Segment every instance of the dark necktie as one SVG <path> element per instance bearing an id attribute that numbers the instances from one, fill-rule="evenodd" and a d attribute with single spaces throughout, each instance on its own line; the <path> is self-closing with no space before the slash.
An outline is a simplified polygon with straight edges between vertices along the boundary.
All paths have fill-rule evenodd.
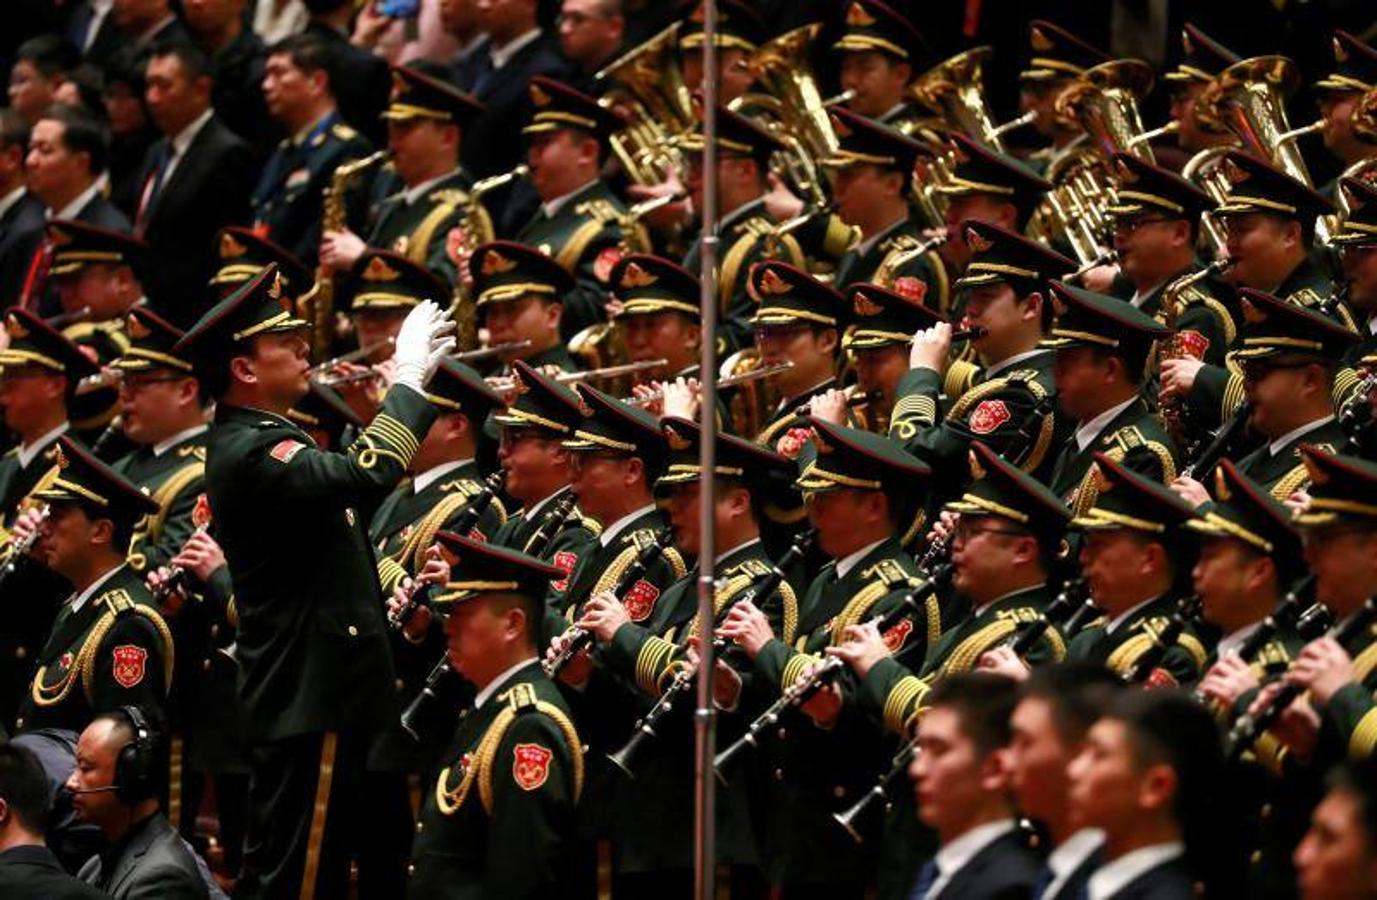
<path id="1" fill-rule="evenodd" d="M 909 900 L 926 900 L 928 894 L 941 875 L 935 859 L 926 862 L 921 869 L 914 887 L 909 896 Z"/>

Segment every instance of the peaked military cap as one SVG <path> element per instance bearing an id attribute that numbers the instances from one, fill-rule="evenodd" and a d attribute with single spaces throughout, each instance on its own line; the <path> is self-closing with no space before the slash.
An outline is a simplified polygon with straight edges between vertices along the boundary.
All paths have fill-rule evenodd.
<path id="1" fill-rule="evenodd" d="M 1216 215 L 1221 216 L 1264 213 L 1303 220 L 1334 212 L 1333 205 L 1325 197 L 1295 178 L 1243 151 L 1234 150 L 1225 155 L 1220 169 L 1232 183 L 1223 202 L 1216 208 Z"/>
<path id="2" fill-rule="evenodd" d="M 658 420 L 641 408 L 626 403 L 585 384 L 578 384 L 575 389 L 582 403 L 583 419 L 575 427 L 573 436 L 561 442 L 565 448 L 578 452 L 609 451 L 639 457 L 654 465 L 663 460 L 668 448 Z"/>
<path id="3" fill-rule="evenodd" d="M 1029 24 L 1029 45 L 1032 51 L 1029 67 L 1020 73 L 1020 79 L 1038 81 L 1075 77 L 1092 67 L 1109 60 L 1108 55 L 1061 27 L 1049 21 L 1038 19 Z"/>
<path id="4" fill-rule="evenodd" d="M 438 367 L 425 389 L 426 399 L 443 413 L 452 412 L 462 412 L 474 423 L 480 425 L 492 411 L 504 406 L 504 400 L 486 381 L 480 374 L 465 364 L 452 360 L 444 360 Z"/>
<path id="5" fill-rule="evenodd" d="M 47 501 L 76 503 L 95 513 L 97 518 L 108 518 L 118 523 L 131 524 L 145 516 L 158 512 L 159 506 L 150 496 L 98 458 L 80 442 L 64 434 L 58 441 L 57 474 L 50 484 L 34 492 L 33 497 Z"/>
<path id="6" fill-rule="evenodd" d="M 665 258 L 646 254 L 632 254 L 622 257 L 613 267 L 609 276 L 609 286 L 614 296 L 622 305 L 619 318 L 670 311 L 682 314 L 694 322 L 700 322 L 700 299 L 701 289 L 699 280 L 681 266 Z"/>
<path id="7" fill-rule="evenodd" d="M 716 455 L 714 473 L 719 478 L 745 483 L 752 489 L 787 486 L 793 471 L 792 461 L 753 442 L 720 431 L 716 437 Z M 668 449 L 668 463 L 666 471 L 656 482 L 657 489 L 701 480 L 703 471 L 699 456 L 703 431 L 698 423 L 678 417 L 668 417 L 660 422 Z"/>
<path id="8" fill-rule="evenodd" d="M 1070 286 L 1060 281 L 1051 281 L 1050 285 L 1057 314 L 1048 336 L 1038 346 L 1056 349 L 1083 346 L 1091 346 L 1116 352 L 1130 359 L 1141 359 L 1155 340 L 1168 336 L 1171 332 L 1165 325 L 1121 299 Z"/>
<path id="9" fill-rule="evenodd" d="M 1193 184 L 1175 173 L 1142 160 L 1132 154 L 1120 153 L 1113 156 L 1118 186 L 1115 202 L 1107 208 L 1110 215 L 1127 217 L 1153 213 L 1175 219 L 1198 220 L 1202 213 L 1215 205 L 1211 197 Z"/>
<path id="10" fill-rule="evenodd" d="M 929 154 L 922 144 L 894 129 L 843 108 L 830 110 L 833 126 L 839 140 L 839 148 L 822 161 L 825 166 L 837 168 L 868 164 L 897 170 L 904 174 L 906 186 L 919 156 Z"/>
<path id="11" fill-rule="evenodd" d="M 847 305 L 840 293 L 797 267 L 775 260 L 768 260 L 754 265 L 748 275 L 748 292 L 757 302 L 757 309 L 750 322 L 756 326 L 810 324 L 839 329 L 845 324 Z"/>
<path id="12" fill-rule="evenodd" d="M 1091 509 L 1071 522 L 1072 527 L 1087 530 L 1127 529 L 1144 533 L 1164 536 L 1177 530 L 1195 517 L 1194 509 L 1181 498 L 1163 485 L 1128 469 L 1104 453 L 1095 452 L 1092 474 L 1099 492 Z"/>
<path id="13" fill-rule="evenodd" d="M 946 508 L 958 513 L 980 516 L 998 516 L 1018 523 L 1037 535 L 1054 540 L 1066 529 L 1071 517 L 1070 510 L 1061 499 L 1044 485 L 1004 459 L 986 444 L 976 441 L 971 444 L 968 457 L 972 480 L 966 491 L 959 499 L 946 504 Z"/>
<path id="14" fill-rule="evenodd" d="M 1340 180 L 1339 187 L 1346 195 L 1350 212 L 1341 222 L 1331 238 L 1331 242 L 1341 247 L 1377 244 L 1377 187 L 1358 178 L 1345 177 Z"/>
<path id="15" fill-rule="evenodd" d="M 390 103 L 381 118 L 393 121 L 425 119 L 463 124 L 485 111 L 484 104 L 437 75 L 428 74 L 416 66 L 394 66 L 392 70 L 392 89 Z"/>
<path id="16" fill-rule="evenodd" d="M 752 158 L 763 165 L 767 164 L 772 154 L 784 149 L 783 144 L 774 136 L 749 118 L 719 104 L 718 110 L 716 139 L 719 155 L 733 154 Z M 705 146 L 701 122 L 696 130 L 682 139 L 680 145 L 683 149 L 693 152 L 701 152 Z"/>
<path id="17" fill-rule="evenodd" d="M 189 355 L 199 367 L 220 365 L 232 357 L 244 343 L 260 335 L 293 331 L 307 327 L 308 323 L 296 316 L 283 292 L 280 273 L 276 264 L 270 264 L 259 273 L 209 310 L 183 337 L 174 348 L 179 355 Z"/>
<path id="18" fill-rule="evenodd" d="M 1359 341 L 1360 336 L 1337 321 L 1315 310 L 1284 300 L 1266 292 L 1250 288 L 1241 288 L 1238 293 L 1244 319 L 1240 334 L 1241 347 L 1232 353 L 1238 359 L 1257 359 L 1286 354 L 1306 355 L 1337 359 L 1343 350 Z"/>
<path id="19" fill-rule="evenodd" d="M 96 373 L 98 366 L 73 342 L 29 310 L 15 306 L 6 313 L 5 326 L 9 339 L 9 345 L 0 352 L 0 369 L 34 366 L 45 368 L 74 380 Z"/>
<path id="20" fill-rule="evenodd" d="M 1333 48 L 1337 67 L 1335 71 L 1313 85 L 1318 90 L 1334 92 L 1368 92 L 1377 87 L 1377 50 L 1349 32 L 1342 30 L 1335 30 L 1333 38 Z"/>
<path id="21" fill-rule="evenodd" d="M 1196 512 L 1196 517 L 1186 523 L 1188 528 L 1209 536 L 1240 540 L 1256 550 L 1284 561 L 1294 568 L 1302 556 L 1301 536 L 1294 526 L 1290 510 L 1275 500 L 1270 493 L 1240 471 L 1233 461 L 1225 459 L 1215 469 L 1215 502 L 1201 506 Z"/>
<path id="22" fill-rule="evenodd" d="M 476 599 L 485 595 L 514 593 L 537 599 L 543 598 L 551 581 L 565 577 L 564 571 L 521 552 L 447 531 L 440 531 L 435 536 L 445 549 L 458 559 L 451 565 L 448 582 L 435 591 L 433 603 L 447 605 Z"/>
<path id="23" fill-rule="evenodd" d="M 857 350 L 909 344 L 916 333 L 946 319 L 939 313 L 905 295 L 868 283 L 857 283 L 846 287 L 844 294 L 851 306 L 851 321 L 853 326 L 844 339 L 845 349 Z"/>
<path id="24" fill-rule="evenodd" d="M 927 43 L 909 19 L 881 0 L 852 0 L 846 7 L 843 36 L 832 46 L 844 52 L 877 51 L 903 61 L 911 61 L 928 55 Z"/>
<path id="25" fill-rule="evenodd" d="M 718 14 L 715 41 L 716 46 L 726 49 L 740 49 L 751 51 L 768 40 L 768 32 L 764 22 L 751 6 L 739 0 L 719 0 L 717 7 Z M 704 42 L 703 25 L 705 14 L 701 0 L 692 0 L 682 6 L 683 16 L 678 26 L 678 44 L 681 50 L 691 50 L 702 47 Z"/>
<path id="26" fill-rule="evenodd" d="M 1326 525 L 1338 521 L 1346 521 L 1377 524 L 1377 465 L 1357 457 L 1337 454 L 1313 445 L 1303 444 L 1299 449 L 1310 478 L 1310 486 L 1307 492 L 1311 499 L 1309 507 L 1293 516 L 1296 524 L 1305 527 Z"/>
<path id="27" fill-rule="evenodd" d="M 931 469 L 922 461 L 885 436 L 809 417 L 807 421 L 813 432 L 811 440 L 797 458 L 801 471 L 794 485 L 805 493 L 849 489 L 880 491 L 898 491 L 906 497 L 921 493 L 915 490 L 914 479 L 925 479 L 931 475 Z"/>
<path id="28" fill-rule="evenodd" d="M 341 301 L 352 313 L 367 310 L 400 310 L 404 312 L 426 300 L 434 300 L 438 305 L 447 306 L 452 291 L 426 268 L 401 255 L 388 251 L 369 248 L 360 256 L 348 274 L 343 287 Z"/>
<path id="29" fill-rule="evenodd" d="M 1231 65 L 1241 60 L 1240 56 L 1207 35 L 1192 23 L 1185 23 L 1181 35 L 1183 58 L 1176 68 L 1164 75 L 1165 80 L 1176 82 L 1209 82 Z"/>
<path id="30" fill-rule="evenodd" d="M 512 377 L 516 386 L 516 399 L 504 410 L 495 414 L 493 418 L 496 424 L 516 428 L 539 429 L 560 437 L 571 435 L 584 418 L 583 405 L 577 395 L 570 389 L 539 372 L 524 361 L 517 360 L 512 363 Z"/>
<path id="31" fill-rule="evenodd" d="M 60 276 L 74 273 L 89 265 L 100 264 L 115 266 L 128 266 L 137 270 L 147 263 L 151 249 L 147 243 L 131 234 L 101 227 L 75 220 L 54 219 L 46 224 L 46 236 L 53 249 L 49 273 L 53 276 Z"/>
<path id="32" fill-rule="evenodd" d="M 1075 269 L 1076 265 L 1073 261 L 1041 244 L 1000 226 L 975 220 L 969 220 L 961 225 L 963 237 L 972 255 L 964 275 L 954 283 L 957 289 L 972 288 L 999 282 L 1040 282 L 1061 277 Z"/>
<path id="33" fill-rule="evenodd" d="M 534 111 L 533 119 L 522 130 L 524 134 L 537 134 L 564 128 L 573 128 L 588 132 L 604 141 L 614 132 L 623 127 L 621 119 L 609 109 L 600 105 L 596 99 L 562 82 L 543 76 L 533 76 L 528 83 L 528 92 Z"/>
<path id="34" fill-rule="evenodd" d="M 333 449 L 341 449 L 341 441 L 345 431 L 349 428 L 361 429 L 367 424 L 343 398 L 335 388 L 313 380 L 309 385 L 309 390 L 288 410 L 286 417 L 300 425 L 308 431 L 318 431 L 326 434 Z"/>
<path id="35" fill-rule="evenodd" d="M 993 150 L 961 133 L 953 133 L 951 137 L 956 147 L 956 164 L 952 171 L 951 178 L 938 186 L 938 192 L 950 196 L 965 196 L 977 194 L 989 194 L 1011 202 L 1025 215 L 1034 208 L 1044 192 L 1051 188 L 1051 184 L 1019 160 Z"/>
<path id="36" fill-rule="evenodd" d="M 251 279 L 270 263 L 276 263 L 282 278 L 284 292 L 291 297 L 299 297 L 307 293 L 314 285 L 314 276 L 296 256 L 280 245 L 248 228 L 230 225 L 219 232 L 216 239 L 217 270 L 210 282 L 211 287 L 221 290 L 221 297 Z"/>
<path id="37" fill-rule="evenodd" d="M 515 300 L 530 294 L 539 295 L 553 302 L 562 302 L 564 296 L 575 288 L 572 276 L 552 258 L 535 247 L 510 241 L 495 241 L 476 247 L 469 263 L 476 305 L 480 307 L 492 303 Z"/>
<path id="38" fill-rule="evenodd" d="M 140 305 L 131 308 L 125 318 L 125 331 L 130 340 L 130 344 L 120 357 L 113 362 L 112 366 L 127 373 L 157 368 L 166 368 L 191 373 L 193 365 L 190 359 L 177 354 L 175 349 L 185 332 L 157 314 L 148 307 Z"/>

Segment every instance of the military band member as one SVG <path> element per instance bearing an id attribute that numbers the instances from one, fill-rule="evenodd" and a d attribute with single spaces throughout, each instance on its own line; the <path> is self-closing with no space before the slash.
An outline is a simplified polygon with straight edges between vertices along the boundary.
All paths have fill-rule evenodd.
<path id="1" fill-rule="evenodd" d="M 1377 49 L 1348 31 L 1335 28 L 1332 39 L 1335 62 L 1335 70 L 1314 84 L 1316 100 L 1324 125 L 1320 132 L 1326 149 L 1337 158 L 1345 171 L 1358 164 L 1377 156 L 1377 147 L 1354 129 L 1354 112 L 1366 93 L 1377 87 Z M 1331 182 L 1320 191 L 1332 199 L 1336 199 L 1337 183 Z"/>
<path id="2" fill-rule="evenodd" d="M 1068 647 L 1068 659 L 1098 663 L 1126 678 L 1133 671 L 1138 659 L 1154 645 L 1157 633 L 1177 608 L 1181 593 L 1177 587 L 1189 562 L 1186 529 L 1195 516 L 1191 507 L 1160 483 L 1135 472 L 1104 453 L 1096 452 L 1089 477 L 1097 482 L 1094 504 L 1071 521 L 1073 527 L 1086 533 L 1079 553 L 1081 572 L 1102 615 L 1073 636 Z M 1189 624 L 1141 684 L 1152 687 L 1186 684 L 1196 680 L 1206 660 L 1206 650 Z"/>
<path id="3" fill-rule="evenodd" d="M 276 267 L 271 265 L 207 313 L 175 348 L 195 359 L 197 374 L 218 405 L 207 448 L 207 487 L 220 541 L 232 572 L 239 625 L 236 654 L 251 762 L 249 837 L 240 889 L 255 897 L 319 888 L 324 895 L 342 891 L 353 847 L 348 836 L 369 735 L 394 720 L 393 669 L 373 555 L 358 509 L 399 480 L 436 414 L 421 392 L 452 343 L 447 318 L 428 302 L 417 307 L 397 338 L 395 381 L 379 413 L 344 454 L 322 452 L 284 415 L 307 390 L 307 347 L 301 333 L 305 324 L 284 307 Z"/>
<path id="4" fill-rule="evenodd" d="M 932 49 L 910 21 L 893 7 L 878 0 L 852 0 L 846 7 L 842 34 L 833 47 L 840 52 L 839 86 L 844 91 L 853 91 L 855 95 L 845 102 L 849 111 L 911 136 L 920 130 L 923 114 L 909 99 L 910 82 L 927 66 Z"/>
<path id="5" fill-rule="evenodd" d="M 320 250 L 320 261 L 335 271 L 350 269 L 368 246 L 390 250 L 427 267 L 446 284 L 457 284 L 463 263 L 467 193 L 472 180 L 459 166 L 461 135 L 466 126 L 483 111 L 483 105 L 439 77 L 412 67 L 394 67 L 392 101 L 382 116 L 388 121 L 388 147 L 398 184 L 395 192 L 374 206 L 366 237 L 348 230 L 324 232 Z"/>
<path id="6" fill-rule="evenodd" d="M 814 435 L 800 459 L 797 486 L 804 494 L 811 524 L 816 528 L 818 546 L 831 560 L 810 584 L 802 602 L 796 642 L 791 646 L 775 633 L 763 611 L 745 604 L 732 608 L 718 632 L 738 645 L 753 662 L 754 678 L 772 694 L 785 691 L 821 661 L 824 649 L 841 641 L 848 627 L 892 611 L 911 593 L 919 606 L 881 636 L 894 658 L 917 669 L 925 652 L 936 643 L 942 627 L 937 598 L 900 545 L 901 532 L 922 500 L 921 489 L 929 477 L 930 469 L 883 436 L 809 419 Z M 765 741 L 760 750 L 775 766 L 766 815 L 765 847 L 767 878 L 787 896 L 828 889 L 835 896 L 861 897 L 874 872 L 877 855 L 874 843 L 861 847 L 831 818 L 868 788 L 889 758 L 864 710 L 858 704 L 855 684 L 843 677 L 841 687 L 821 691 L 797 710 L 784 713 L 778 738 Z"/>
<path id="7" fill-rule="evenodd" d="M 317 381 L 312 381 L 306 394 L 288 410 L 286 417 L 304 430 L 322 450 L 343 451 L 367 423 L 345 400 L 336 389 Z"/>
<path id="8" fill-rule="evenodd" d="M 282 278 L 284 293 L 297 299 L 309 292 L 314 283 L 314 277 L 302 262 L 284 247 L 246 227 L 229 225 L 217 234 L 215 272 L 210 279 L 209 288 L 213 299 L 222 300 L 244 283 L 250 280 L 270 263 L 275 263 Z"/>
<path id="9" fill-rule="evenodd" d="M 697 376 L 702 338 L 700 308 L 701 289 L 697 275 L 664 258 L 641 254 L 632 254 L 621 258 L 613 268 L 608 279 L 612 300 L 613 318 L 626 344 L 632 362 L 665 359 L 667 364 L 636 376 L 642 384 Z"/>
<path id="10" fill-rule="evenodd" d="M 580 368 L 562 338 L 563 299 L 574 289 L 574 279 L 564 268 L 539 249 L 508 241 L 496 241 L 477 247 L 468 263 L 472 279 L 472 294 L 479 325 L 487 329 L 492 345 L 529 341 L 529 347 L 504 352 L 499 356 L 508 371 L 513 361 L 520 360 L 537 369 L 569 372 Z"/>
<path id="11" fill-rule="evenodd" d="M 629 230 L 635 227 L 624 221 L 627 207 L 598 175 L 608 151 L 608 137 L 623 126 L 619 118 L 593 98 L 553 79 L 535 76 L 528 87 L 535 115 L 522 131 L 527 138 L 527 161 L 531 170 L 529 178 L 541 202 L 536 214 L 514 235 L 517 242 L 540 248 L 575 278 L 576 288 L 561 295 L 565 311 L 561 329 L 565 338 L 607 318 L 604 308 L 611 269 L 624 250 L 645 243 Z"/>
<path id="12" fill-rule="evenodd" d="M 995 151 L 960 133 L 951 135 L 956 161 L 949 178 L 936 185 L 937 192 L 945 198 L 945 223 L 949 239 L 936 252 L 954 272 L 963 273 L 974 251 L 963 239 L 962 224 L 971 220 L 992 224 L 1015 233 L 1023 233 L 1044 194 L 1052 186 L 1021 161 Z"/>
<path id="13" fill-rule="evenodd" d="M 1236 140 L 1223 123 L 1203 114 L 1200 99 L 1214 79 L 1228 67 L 1242 59 L 1239 55 L 1212 38 L 1192 23 L 1186 22 L 1181 33 L 1182 57 L 1176 68 L 1163 74 L 1170 91 L 1170 119 L 1177 123 L 1176 142 L 1180 149 L 1192 155 L 1213 147 L 1234 144 Z"/>
<path id="14" fill-rule="evenodd" d="M 1036 112 L 1031 126 L 1051 145 L 1033 153 L 1028 161 L 1040 174 L 1055 173 L 1063 159 L 1086 143 L 1086 134 L 1075 121 L 1069 120 L 1056 109 L 1056 99 L 1071 82 L 1087 70 L 1110 59 L 1106 54 L 1060 26 L 1047 20 L 1038 19 L 1029 23 L 1028 38 L 1031 55 L 1027 67 L 1019 73 L 1020 96 L 1019 103 L 1020 113 Z"/>
<path id="15" fill-rule="evenodd" d="M 768 41 L 772 33 L 755 8 L 739 0 L 723 0 L 718 12 L 716 38 L 719 87 L 718 100 L 725 105 L 746 93 L 756 82 L 749 63 L 753 52 Z M 704 28 L 705 14 L 702 2 L 697 2 L 679 22 L 677 45 L 685 87 L 691 92 L 700 92 L 704 76 L 702 50 L 705 41 Z"/>
<path id="16" fill-rule="evenodd" d="M 1345 353 L 1342 366 L 1335 378 L 1335 406 L 1342 416 L 1349 403 L 1367 403 L 1367 397 L 1358 395 L 1356 389 L 1362 378 L 1365 358 L 1377 351 L 1377 261 L 1377 187 L 1359 179 L 1346 177 L 1341 179 L 1339 188 L 1346 196 L 1350 212 L 1339 224 L 1331 238 L 1331 243 L 1337 254 L 1346 298 L 1354 313 L 1360 340 Z M 1372 440 L 1361 435 L 1354 439 L 1365 444 Z M 1367 417 L 1358 416 L 1360 422 Z"/>
<path id="17" fill-rule="evenodd" d="M 560 575 L 559 570 L 516 551 L 441 532 L 441 541 L 459 558 L 435 599 L 448 613 L 444 622 L 450 664 L 478 689 L 472 707 L 465 712 L 433 789 L 427 786 L 413 846 L 408 895 L 417 898 L 511 897 L 528 898 L 560 896 L 568 888 L 576 806 L 585 785 L 584 749 L 564 698 L 543 672 L 537 655 L 545 582 Z"/>
<path id="18" fill-rule="evenodd" d="M 1085 512 L 1094 501 L 1096 482 L 1090 477 L 1093 455 L 1101 452 L 1162 484 L 1174 480 L 1178 469 L 1174 445 L 1142 395 L 1141 387 L 1154 342 L 1168 335 L 1165 327 L 1128 303 L 1053 281 L 1050 288 L 1061 309 L 1044 345 L 1056 349 L 1055 372 L 1059 409 L 1077 424 L 1071 439 L 1063 447 L 1054 465 L 1050 486 L 1055 494 L 1067 498 L 1077 516 Z"/>

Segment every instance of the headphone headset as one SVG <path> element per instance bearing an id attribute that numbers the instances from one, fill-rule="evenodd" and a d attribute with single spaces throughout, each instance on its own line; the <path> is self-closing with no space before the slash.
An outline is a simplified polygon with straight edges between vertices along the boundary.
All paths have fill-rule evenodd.
<path id="1" fill-rule="evenodd" d="M 153 732 L 139 706 L 127 705 L 118 708 L 117 713 L 127 719 L 134 732 L 134 739 L 121 748 L 115 762 L 113 789 L 117 798 L 130 806 L 156 795 L 157 787 L 154 776 L 155 762 Z"/>

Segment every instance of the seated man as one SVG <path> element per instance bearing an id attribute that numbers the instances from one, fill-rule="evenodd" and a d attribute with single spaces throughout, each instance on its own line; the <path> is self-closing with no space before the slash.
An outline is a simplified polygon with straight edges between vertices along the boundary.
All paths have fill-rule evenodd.
<path id="1" fill-rule="evenodd" d="M 16 744 L 0 743 L 0 895 L 17 898 L 43 898 L 47 900 L 96 900 L 104 895 L 64 872 L 58 860 L 44 844 L 44 833 L 51 809 L 50 789 L 39 761 L 32 752 Z"/>
<path id="2" fill-rule="evenodd" d="M 1377 766 L 1369 763 L 1342 765 L 1330 774 L 1328 792 L 1315 811 L 1310 828 L 1293 855 L 1298 875 L 1298 887 L 1304 900 L 1334 900 L 1377 893 Z"/>
<path id="3" fill-rule="evenodd" d="M 83 866 L 79 877 L 117 900 L 150 897 L 192 900 L 209 896 L 194 857 L 160 810 L 158 796 L 160 790 L 159 737 L 138 706 L 125 706 L 100 714 L 82 733 L 77 745 L 75 768 L 67 782 L 79 818 L 100 828 L 110 846 Z"/>
<path id="4" fill-rule="evenodd" d="M 502 352 L 499 356 L 508 375 L 512 361 L 519 359 L 536 369 L 551 367 L 557 370 L 574 371 L 580 367 L 561 339 L 561 323 L 564 311 L 563 299 L 574 289 L 574 279 L 566 270 L 539 249 L 514 242 L 497 241 L 479 246 L 468 261 L 473 283 L 471 292 L 479 326 L 487 328 L 492 345 L 526 342 L 526 347 Z"/>

